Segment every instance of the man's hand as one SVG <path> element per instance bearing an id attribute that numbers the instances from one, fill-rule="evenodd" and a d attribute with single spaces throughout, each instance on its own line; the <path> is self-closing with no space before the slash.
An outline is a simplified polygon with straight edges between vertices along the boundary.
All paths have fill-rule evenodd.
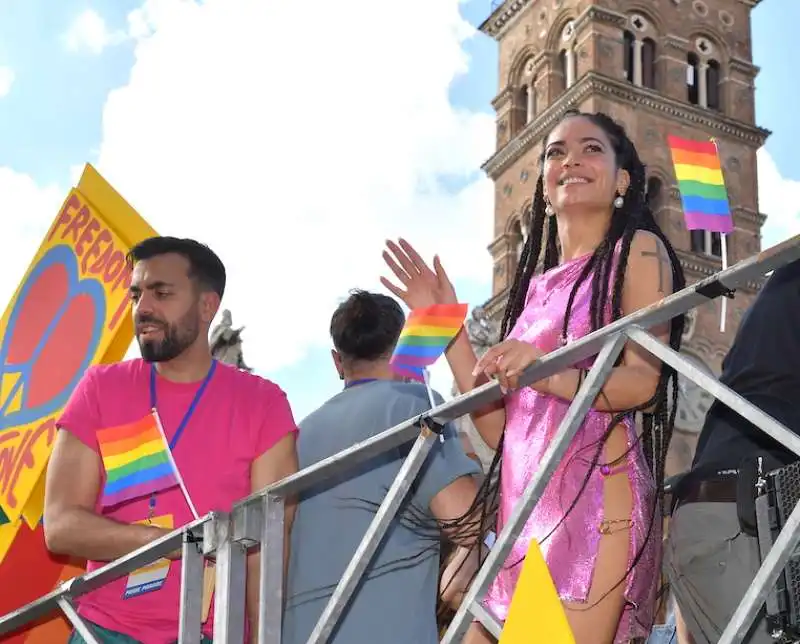
<path id="1" fill-rule="evenodd" d="M 44 530 L 47 547 L 51 552 L 95 561 L 111 561 L 138 549 L 165 535 L 170 531 L 154 526 L 125 524 L 98 515 L 94 510 L 100 491 L 100 475 L 102 464 L 98 454 L 66 430 L 60 430 L 57 435 L 46 473 L 46 482 L 44 516 Z"/>

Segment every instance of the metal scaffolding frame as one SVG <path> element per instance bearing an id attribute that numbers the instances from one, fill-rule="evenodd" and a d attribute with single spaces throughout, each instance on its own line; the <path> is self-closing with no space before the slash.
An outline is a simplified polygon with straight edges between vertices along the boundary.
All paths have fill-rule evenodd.
<path id="1" fill-rule="evenodd" d="M 326 644 L 358 584 L 444 424 L 503 397 L 499 385 L 493 381 L 323 460 L 238 502 L 229 513 L 213 512 L 101 568 L 68 581 L 50 593 L 0 618 L 0 637 L 60 609 L 89 644 L 97 643 L 89 625 L 76 613 L 74 599 L 181 548 L 182 560 L 179 644 L 195 644 L 200 640 L 204 559 L 216 559 L 216 581 L 214 619 L 214 644 L 241 644 L 245 628 L 245 565 L 248 548 L 261 545 L 259 644 L 281 644 L 284 573 L 284 500 L 376 455 L 413 441 L 413 446 L 313 630 L 307 644 Z M 594 355 L 598 356 L 574 400 L 539 468 L 478 572 L 441 643 L 456 644 L 475 619 L 498 637 L 502 627 L 479 603 L 507 557 L 514 542 L 608 375 L 625 342 L 634 341 L 800 456 L 800 438 L 646 331 L 715 298 L 731 296 L 736 288 L 800 258 L 800 234 L 551 353 L 527 369 L 520 379 L 521 387 L 539 381 Z M 720 639 L 720 644 L 740 644 L 764 600 L 800 540 L 800 507 L 798 503 Z"/>

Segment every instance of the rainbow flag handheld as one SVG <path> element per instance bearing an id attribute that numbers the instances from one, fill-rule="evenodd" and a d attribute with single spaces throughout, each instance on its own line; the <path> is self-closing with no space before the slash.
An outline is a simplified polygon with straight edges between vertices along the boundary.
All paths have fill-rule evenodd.
<path id="1" fill-rule="evenodd" d="M 169 452 L 153 415 L 148 415 L 140 420 L 126 425 L 100 430 L 96 434 L 107 476 L 101 505 L 108 507 L 179 485 Z"/>
<path id="2" fill-rule="evenodd" d="M 468 308 L 467 304 L 451 304 L 449 305 L 436 305 L 412 310 L 402 331 L 390 363 L 396 372 L 404 376 L 426 383 L 425 369 L 436 362 L 462 327 Z"/>
<path id="3" fill-rule="evenodd" d="M 682 202 L 687 229 L 692 230 L 700 229 L 725 234 L 733 232 L 733 222 L 717 147 L 714 141 L 694 141 L 670 135 L 668 140 Z"/>

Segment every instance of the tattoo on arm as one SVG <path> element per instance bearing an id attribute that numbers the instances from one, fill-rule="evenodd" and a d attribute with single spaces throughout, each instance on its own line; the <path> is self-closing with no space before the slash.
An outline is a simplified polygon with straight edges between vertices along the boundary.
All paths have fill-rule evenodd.
<path id="1" fill-rule="evenodd" d="M 641 254 L 644 257 L 653 257 L 657 259 L 658 263 L 659 292 L 664 294 L 666 286 L 665 281 L 666 274 L 665 271 L 665 267 L 669 270 L 671 270 L 671 263 L 668 255 L 661 244 L 656 244 L 656 251 L 642 251 Z"/>

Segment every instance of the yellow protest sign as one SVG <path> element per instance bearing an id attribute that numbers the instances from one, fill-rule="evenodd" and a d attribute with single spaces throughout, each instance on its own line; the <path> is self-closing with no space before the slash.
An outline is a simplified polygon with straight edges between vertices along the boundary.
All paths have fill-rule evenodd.
<path id="1" fill-rule="evenodd" d="M 117 362 L 123 358 L 134 337 L 128 293 L 132 273 L 125 258 L 132 245 L 157 234 L 91 165 L 86 165 L 77 187 L 70 191 L 0 321 L 0 588 L 14 588 L 14 593 L 0 593 L 0 615 L 50 592 L 58 583 L 83 572 L 83 563 L 50 556 L 46 549 L 41 521 L 43 510 L 46 466 L 56 434 L 55 421 L 84 371 L 92 364 Z M 71 625 L 57 615 L 46 621 L 37 622 L 13 638 L 26 644 L 47 644 L 67 639 Z"/>
<path id="2" fill-rule="evenodd" d="M 156 234 L 91 166 L 87 165 L 78 187 L 70 191 L 0 321 L 0 508 L 12 525 L 23 515 L 28 525 L 35 526 L 41 518 L 43 489 L 42 477 L 56 434 L 55 421 L 85 369 L 93 363 L 117 361 L 123 357 L 133 338 L 128 293 L 132 273 L 125 257 L 131 245 Z"/>
<path id="3" fill-rule="evenodd" d="M 498 644 L 576 644 L 551 576 L 537 541 L 532 539 L 510 606 L 509 612 Z"/>

